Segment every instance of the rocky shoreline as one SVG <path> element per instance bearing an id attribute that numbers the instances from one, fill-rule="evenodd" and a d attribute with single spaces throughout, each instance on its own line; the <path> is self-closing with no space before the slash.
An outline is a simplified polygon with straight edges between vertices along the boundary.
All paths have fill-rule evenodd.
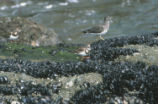
<path id="1" fill-rule="evenodd" d="M 82 60 L 70 61 L 70 60 L 62 62 L 51 61 L 35 62 L 24 60 L 19 58 L 17 59 L 0 59 L 0 72 L 1 70 L 0 79 L 0 91 L 1 95 L 0 102 L 5 104 L 6 103 L 10 103 L 14 104 L 15 102 L 19 104 L 21 103 L 28 104 L 109 104 L 113 103 L 118 104 L 144 104 L 148 103 L 153 104 L 157 104 L 158 92 L 158 64 L 154 62 L 150 61 L 149 63 L 143 60 L 148 60 L 141 51 L 136 48 L 129 48 L 123 46 L 136 45 L 141 45 L 143 49 L 146 46 L 151 47 L 155 47 L 154 50 L 157 50 L 158 41 L 157 39 L 158 33 L 152 33 L 150 34 L 140 35 L 125 37 L 118 37 L 99 41 L 91 44 L 91 49 L 89 53 L 89 58 L 83 61 Z M 138 60 L 134 61 L 129 59 L 136 56 L 134 55 L 140 56 L 142 60 Z M 69 47 L 67 46 L 63 46 L 62 50 Z M 158 56 L 155 54 L 155 58 Z M 148 51 L 150 52 L 150 47 Z M 119 58 L 124 57 L 126 58 Z"/>

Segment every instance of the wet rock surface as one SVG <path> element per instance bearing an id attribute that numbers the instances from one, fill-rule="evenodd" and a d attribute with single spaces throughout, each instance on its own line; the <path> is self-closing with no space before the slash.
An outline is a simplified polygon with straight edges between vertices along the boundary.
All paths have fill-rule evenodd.
<path id="1" fill-rule="evenodd" d="M 158 38 L 157 40 L 158 33 L 152 33 L 150 34 L 149 34 L 133 36 L 125 37 L 127 36 L 121 37 L 120 37 L 108 39 L 104 41 L 101 40 L 101 41 L 96 42 L 92 44 L 91 43 L 91 47 L 93 51 L 90 52 L 91 59 L 99 59 L 99 60 L 101 59 L 109 61 L 109 60 L 113 60 L 119 56 L 122 55 L 131 55 L 136 52 L 138 52 L 138 50 L 126 47 L 127 48 L 122 48 L 123 46 L 130 45 L 143 45 L 152 46 L 150 47 L 157 45 L 158 45 Z"/>
<path id="2" fill-rule="evenodd" d="M 140 61 L 135 62 L 124 60 L 120 60 L 122 61 L 114 60 L 122 56 L 127 56 L 135 54 L 140 52 L 140 50 L 123 46 L 130 45 L 146 45 L 150 47 L 158 46 L 157 39 L 158 33 L 154 33 L 152 34 L 142 35 L 138 36 L 126 37 L 121 37 L 109 39 L 103 41 L 99 41 L 91 44 L 90 58 L 86 60 L 73 62 L 72 61 L 64 62 L 52 62 L 48 61 L 42 62 L 33 62 L 24 60 L 16 59 L 0 59 L 0 70 L 3 76 L 7 76 L 10 83 L 5 83 L 0 86 L 0 93 L 4 96 L 0 98 L 1 103 L 12 102 L 18 102 L 26 104 L 114 104 L 147 104 L 145 103 L 153 104 L 157 104 L 158 100 L 158 66 L 150 64 Z M 4 73 L 14 73 L 16 78 L 17 74 L 29 76 L 35 79 L 43 79 L 41 82 L 36 80 L 32 81 L 26 78 L 22 80 L 17 77 L 17 80 L 13 80 L 8 76 Z"/>
<path id="3" fill-rule="evenodd" d="M 0 31 L 0 42 L 13 41 L 19 43 L 26 44 L 34 46 L 42 46 L 55 45 L 61 42 L 60 41 L 58 38 L 58 35 L 52 30 L 50 30 L 41 25 L 38 24 L 32 21 L 28 20 L 24 18 L 18 17 L 12 17 L 14 18 L 8 17 L 1 17 L 0 20 L 0 26 L 1 24 Z M 16 39 L 14 39 L 14 37 L 19 37 Z M 12 35 L 13 37 L 10 36 Z"/>

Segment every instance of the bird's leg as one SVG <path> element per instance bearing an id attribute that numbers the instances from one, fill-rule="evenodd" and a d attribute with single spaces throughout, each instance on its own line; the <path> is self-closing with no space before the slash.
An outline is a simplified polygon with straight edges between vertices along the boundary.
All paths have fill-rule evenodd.
<path id="1" fill-rule="evenodd" d="M 99 37 L 101 40 L 105 40 L 104 39 L 100 34 Z"/>

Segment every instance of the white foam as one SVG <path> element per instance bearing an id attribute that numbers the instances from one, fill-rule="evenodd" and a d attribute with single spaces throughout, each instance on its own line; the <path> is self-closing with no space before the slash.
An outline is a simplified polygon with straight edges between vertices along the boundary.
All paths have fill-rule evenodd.
<path id="1" fill-rule="evenodd" d="M 82 20 L 82 23 L 87 23 L 89 21 L 85 20 Z"/>
<path id="2" fill-rule="evenodd" d="M 9 7 L 5 6 L 2 6 L 0 9 L 1 10 L 5 10 Z"/>
<path id="3" fill-rule="evenodd" d="M 90 16 L 96 13 L 94 10 L 87 10 L 86 13 L 87 16 Z"/>
<path id="4" fill-rule="evenodd" d="M 18 4 L 11 6 L 12 9 L 17 8 L 19 8 L 21 6 Z"/>
<path id="5" fill-rule="evenodd" d="M 50 9 L 54 6 L 52 4 L 50 5 L 45 6 L 46 9 Z"/>
<path id="6" fill-rule="evenodd" d="M 68 4 L 68 2 L 63 2 L 65 3 L 59 3 L 60 6 L 67 6 Z"/>
<path id="7" fill-rule="evenodd" d="M 11 8 L 16 8 L 23 7 L 28 6 L 26 5 L 33 3 L 30 1 L 26 2 L 22 2 L 18 4 L 11 6 Z"/>
<path id="8" fill-rule="evenodd" d="M 26 6 L 28 4 L 25 2 L 21 2 L 19 5 L 22 7 Z"/>
<path id="9" fill-rule="evenodd" d="M 68 0 L 68 2 L 74 3 L 78 3 L 80 1 L 76 0 Z"/>

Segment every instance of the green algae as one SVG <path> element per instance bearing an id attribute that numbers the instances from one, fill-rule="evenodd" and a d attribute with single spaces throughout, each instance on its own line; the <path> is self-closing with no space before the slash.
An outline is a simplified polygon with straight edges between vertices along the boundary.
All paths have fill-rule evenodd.
<path id="1" fill-rule="evenodd" d="M 77 61 L 81 58 L 73 52 L 75 52 L 75 50 L 79 47 L 75 46 L 70 47 L 54 46 L 46 46 L 34 47 L 27 45 L 20 44 L 16 43 L 4 43 L 4 44 L 0 46 L 0 55 L 2 59 L 2 57 L 5 58 L 15 58 L 28 60 L 33 61 L 54 61 L 58 62 L 73 61 Z"/>

